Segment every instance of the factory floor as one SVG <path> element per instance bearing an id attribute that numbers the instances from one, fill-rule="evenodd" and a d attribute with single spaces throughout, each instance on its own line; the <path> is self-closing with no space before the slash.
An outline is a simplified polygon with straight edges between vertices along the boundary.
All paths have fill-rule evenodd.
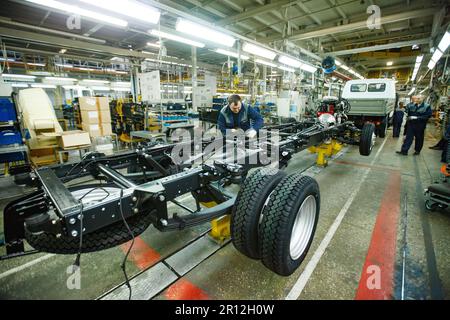
<path id="1" fill-rule="evenodd" d="M 300 268 L 290 277 L 281 277 L 269 271 L 258 261 L 247 258 L 238 252 L 231 243 L 217 244 L 204 234 L 210 229 L 208 224 L 191 229 L 163 234 L 151 227 L 138 237 L 127 263 L 127 271 L 132 278 L 133 299 L 411 299 L 450 299 L 450 210 L 430 212 L 424 206 L 423 191 L 429 184 L 440 179 L 440 152 L 427 148 L 437 142 L 434 125 L 430 124 L 427 129 L 424 149 L 420 156 L 401 156 L 394 153 L 401 146 L 401 139 L 394 139 L 390 128 L 387 139 L 378 139 L 370 157 L 361 157 L 356 146 L 345 147 L 324 169 L 314 166 L 316 156 L 305 151 L 295 155 L 287 169 L 288 173 L 302 171 L 318 180 L 321 193 L 321 206 L 319 222 L 312 246 Z M 129 246 L 125 245 L 103 251 L 82 255 L 80 289 L 68 289 L 71 279 L 67 268 L 73 264 L 75 257 L 42 253 L 0 262 L 0 299 L 128 299 L 128 291 L 120 265 Z M 30 190 L 15 186 L 10 178 L 1 178 L 0 183 L 0 207 L 2 208 L 17 195 L 22 195 Z M 192 198 L 180 197 L 184 204 L 193 206 Z M 5 254 L 4 247 L 0 247 L 0 254 Z M 171 206 L 172 210 L 180 212 L 177 207 Z"/>

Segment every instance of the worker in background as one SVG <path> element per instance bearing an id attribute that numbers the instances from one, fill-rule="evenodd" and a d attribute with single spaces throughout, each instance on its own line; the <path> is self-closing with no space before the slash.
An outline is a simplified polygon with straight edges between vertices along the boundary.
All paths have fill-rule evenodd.
<path id="1" fill-rule="evenodd" d="M 238 95 L 231 95 L 228 99 L 228 105 L 222 108 L 219 114 L 217 126 L 224 136 L 227 129 L 232 130 L 241 129 L 246 132 L 248 138 L 253 138 L 256 136 L 258 131 L 263 127 L 264 121 L 261 115 L 250 106 L 243 103 L 241 97 Z"/>
<path id="2" fill-rule="evenodd" d="M 404 114 L 404 103 L 402 102 L 400 102 L 398 107 L 394 113 L 393 120 L 393 136 L 394 138 L 398 138 L 400 135 L 401 127 L 403 122 Z"/>
<path id="3" fill-rule="evenodd" d="M 415 150 L 414 155 L 419 155 L 422 149 L 424 141 L 424 134 L 426 126 L 428 120 L 432 115 L 432 111 L 430 105 L 425 103 L 423 100 L 423 96 L 419 95 L 412 97 L 412 102 L 407 105 L 405 111 L 407 115 L 407 120 L 406 137 L 401 148 L 401 151 L 395 151 L 399 154 L 403 155 L 407 155 L 408 151 L 411 146 L 414 139 L 415 139 Z"/>

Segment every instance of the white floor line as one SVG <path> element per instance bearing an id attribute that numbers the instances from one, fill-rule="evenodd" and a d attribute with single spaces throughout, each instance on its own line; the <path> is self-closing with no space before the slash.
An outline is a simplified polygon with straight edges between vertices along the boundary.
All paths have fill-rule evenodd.
<path id="1" fill-rule="evenodd" d="M 0 275 L 0 280 L 15 273 L 22 271 L 36 264 L 44 261 L 56 255 L 54 254 L 48 254 L 41 257 L 30 261 L 24 264 L 17 267 L 11 269 L 1 274 Z"/>
<path id="2" fill-rule="evenodd" d="M 294 285 L 289 293 L 284 300 L 295 300 L 299 297 L 310 278 L 315 269 L 330 243 L 353 201 L 358 193 L 361 186 L 366 179 L 371 169 L 372 168 L 367 168 L 364 172 L 362 177 L 358 185 L 354 189 L 354 190 L 346 202 L 320 244 L 297 281 Z M 387 140 L 385 139 L 375 156 L 370 165 L 373 165 L 378 158 Z"/>

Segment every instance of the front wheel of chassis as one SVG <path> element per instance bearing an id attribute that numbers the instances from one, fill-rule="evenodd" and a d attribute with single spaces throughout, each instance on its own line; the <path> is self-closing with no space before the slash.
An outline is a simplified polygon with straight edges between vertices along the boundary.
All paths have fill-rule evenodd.
<path id="1" fill-rule="evenodd" d="M 260 239 L 261 243 L 260 248 L 262 262 L 268 268 L 279 275 L 288 276 L 294 273 L 304 259 L 311 245 L 315 232 L 318 220 L 320 208 L 320 191 L 317 183 L 313 178 L 299 174 L 293 174 L 283 179 L 274 190 L 271 194 L 269 202 L 265 208 L 263 214 L 263 219 L 260 228 Z"/>
<path id="2" fill-rule="evenodd" d="M 375 125 L 372 123 L 365 123 L 361 131 L 359 146 L 359 149 L 360 155 L 364 156 L 368 156 L 370 155 L 376 140 L 375 131 Z"/>

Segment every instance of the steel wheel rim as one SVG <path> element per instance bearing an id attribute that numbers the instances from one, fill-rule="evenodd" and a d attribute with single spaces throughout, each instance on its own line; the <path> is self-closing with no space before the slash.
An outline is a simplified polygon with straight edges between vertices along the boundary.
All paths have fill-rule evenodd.
<path id="1" fill-rule="evenodd" d="M 275 191 L 275 187 L 269 194 L 266 199 L 263 205 L 261 210 L 259 219 L 258 224 L 259 225 L 261 224 L 264 216 L 264 214 L 263 214 L 266 207 L 267 207 L 270 200 L 270 198 L 274 192 Z"/>
<path id="2" fill-rule="evenodd" d="M 317 208 L 315 196 L 309 195 L 303 202 L 300 207 L 297 213 L 292 229 L 290 243 L 290 255 L 293 260 L 296 260 L 303 254 L 307 247 L 313 232 L 315 221 Z"/>

